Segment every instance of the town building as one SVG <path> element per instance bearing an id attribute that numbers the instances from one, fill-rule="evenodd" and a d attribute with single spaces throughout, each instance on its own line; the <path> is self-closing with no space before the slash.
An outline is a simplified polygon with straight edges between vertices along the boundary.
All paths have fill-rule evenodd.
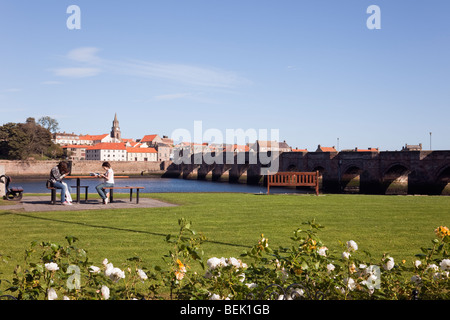
<path id="1" fill-rule="evenodd" d="M 73 133 L 59 132 L 58 133 L 54 133 L 52 136 L 52 139 L 53 143 L 58 144 L 64 146 L 64 145 L 68 145 L 79 144 L 79 135 Z"/>
<path id="2" fill-rule="evenodd" d="M 294 148 L 290 151 L 295 152 L 305 152 L 303 153 L 309 152 L 307 151 L 309 150 L 305 149 Z"/>
<path id="3" fill-rule="evenodd" d="M 90 146 L 95 145 L 101 143 L 109 143 L 114 142 L 109 134 L 103 134 L 101 135 L 80 135 L 79 138 L 79 144 L 90 145 Z"/>
<path id="4" fill-rule="evenodd" d="M 337 152 L 337 151 L 334 146 L 332 147 L 323 147 L 319 144 L 317 149 L 316 152 Z"/>
<path id="5" fill-rule="evenodd" d="M 127 154 L 126 145 L 123 143 L 100 143 L 95 145 L 91 146 L 86 149 L 86 160 L 114 161 L 127 161 Z"/>
<path id="6" fill-rule="evenodd" d="M 163 142 L 161 138 L 157 134 L 153 134 L 151 135 L 145 135 L 139 142 L 143 143 L 147 143 L 149 147 L 150 146 L 154 146 L 158 143 L 162 143 Z"/>
<path id="7" fill-rule="evenodd" d="M 86 158 L 86 149 L 90 147 L 89 145 L 75 145 L 71 144 L 73 145 L 66 145 L 62 147 L 66 156 L 68 160 L 85 160 Z"/>
<path id="8" fill-rule="evenodd" d="M 421 151 L 422 149 L 422 144 L 420 143 L 417 145 L 410 145 L 406 144 L 404 145 L 406 146 L 402 147 L 402 151 Z"/>
<path id="9" fill-rule="evenodd" d="M 161 137 L 157 134 L 145 135 L 141 140 L 127 139 L 122 138 L 117 113 L 115 114 L 110 133 L 108 134 L 92 135 L 88 134 L 84 135 L 79 135 L 72 133 L 55 133 L 53 136 L 53 142 L 63 146 L 67 157 L 71 160 L 90 160 L 113 161 L 167 161 L 173 159 L 173 140 L 166 136 Z"/>
<path id="10" fill-rule="evenodd" d="M 158 161 L 158 154 L 155 148 L 149 147 L 126 147 L 127 161 Z"/>
<path id="11" fill-rule="evenodd" d="M 276 151 L 281 153 L 282 152 L 289 152 L 293 149 L 284 141 L 283 142 L 273 141 L 265 141 L 257 140 L 254 144 L 250 146 L 249 150 L 255 152 L 267 152 Z"/>

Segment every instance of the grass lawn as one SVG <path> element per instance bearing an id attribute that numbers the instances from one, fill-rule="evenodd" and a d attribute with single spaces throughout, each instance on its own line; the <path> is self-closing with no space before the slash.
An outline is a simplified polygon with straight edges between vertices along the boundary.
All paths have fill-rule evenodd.
<path id="1" fill-rule="evenodd" d="M 238 256 L 258 241 L 261 233 L 269 239 L 269 244 L 273 247 L 290 245 L 292 232 L 304 222 L 315 218 L 317 222 L 325 226 L 319 235 L 332 254 L 339 255 L 341 251 L 339 241 L 356 240 L 361 251 L 366 249 L 377 261 L 386 251 L 399 262 L 402 258 L 412 262 L 422 246 L 429 246 L 434 236 L 434 229 L 441 225 L 450 226 L 450 197 L 440 196 L 322 195 L 262 195 L 231 193 L 166 193 L 162 194 L 142 194 L 142 196 L 180 204 L 176 207 L 83 211 L 69 212 L 47 212 L 31 213 L 1 209 L 5 201 L 0 200 L 0 253 L 10 257 L 8 263 L 0 263 L 0 278 L 10 279 L 15 265 L 22 262 L 25 250 L 32 241 L 50 241 L 66 244 L 64 237 L 70 235 L 79 238 L 77 246 L 85 249 L 93 263 L 99 265 L 105 257 L 119 267 L 128 257 L 140 256 L 146 265 L 163 265 L 161 257 L 170 249 L 163 239 L 169 233 L 176 234 L 178 227 L 177 220 L 183 217 L 193 222 L 193 229 L 204 234 L 210 240 L 204 244 L 205 258 Z"/>

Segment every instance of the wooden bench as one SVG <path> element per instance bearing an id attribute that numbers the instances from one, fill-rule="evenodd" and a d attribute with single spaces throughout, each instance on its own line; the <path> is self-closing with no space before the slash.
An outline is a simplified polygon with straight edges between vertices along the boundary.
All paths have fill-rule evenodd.
<path id="1" fill-rule="evenodd" d="M 110 200 L 109 200 L 112 204 L 113 200 L 113 190 L 128 189 L 130 190 L 130 202 L 132 201 L 133 189 L 136 189 L 136 204 L 140 203 L 139 202 L 139 193 L 140 189 L 144 189 L 144 187 L 134 186 L 126 186 L 124 187 L 106 187 L 103 189 L 108 190 L 106 189 L 110 190 Z"/>
<path id="2" fill-rule="evenodd" d="M 319 171 L 314 172 L 279 172 L 272 175 L 268 175 L 267 184 L 267 194 L 271 193 L 270 192 L 270 186 L 310 186 L 315 187 L 315 191 L 316 195 L 319 195 Z"/>

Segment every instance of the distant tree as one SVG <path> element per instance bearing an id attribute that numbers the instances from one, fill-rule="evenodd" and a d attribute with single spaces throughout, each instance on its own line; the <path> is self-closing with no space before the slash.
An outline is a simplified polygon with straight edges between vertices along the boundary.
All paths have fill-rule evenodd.
<path id="1" fill-rule="evenodd" d="M 37 124 L 33 118 L 27 118 L 25 123 L 8 123 L 0 127 L 0 157 L 15 160 L 21 160 L 36 156 L 54 158 L 62 155 L 62 150 L 59 146 L 54 144 L 51 140 L 52 136 L 49 130 Z"/>
<path id="2" fill-rule="evenodd" d="M 38 121 L 38 124 L 47 129 L 52 133 L 54 133 L 58 131 L 59 129 L 59 124 L 57 120 L 52 118 L 48 116 L 43 116 L 45 117 L 41 117 Z"/>

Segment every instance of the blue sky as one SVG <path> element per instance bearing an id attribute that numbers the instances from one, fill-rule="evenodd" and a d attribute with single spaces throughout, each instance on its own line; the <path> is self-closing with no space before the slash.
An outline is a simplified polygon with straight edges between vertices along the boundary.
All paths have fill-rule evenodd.
<path id="1" fill-rule="evenodd" d="M 177 129 L 193 130 L 195 121 L 202 121 L 203 130 L 217 129 L 225 134 L 225 129 L 279 129 L 279 139 L 295 147 L 315 150 L 318 144 L 335 147 L 339 138 L 339 149 L 378 147 L 382 150 L 400 150 L 404 144 L 421 144 L 428 150 L 432 131 L 432 149 L 450 150 L 450 134 L 450 2 L 445 0 L 425 1 L 340 0 L 296 0 L 266 1 L 243 0 L 99 1 L 1 0 L 0 5 L 0 124 L 25 121 L 27 117 L 51 116 L 57 119 L 63 131 L 84 134 L 108 133 L 117 112 L 123 137 L 138 139 L 147 134 L 169 135 Z M 81 10 L 81 30 L 69 30 L 65 23 L 70 16 L 66 11 L 70 5 L 78 5 Z M 369 30 L 365 21 L 371 16 L 366 11 L 370 5 L 379 5 L 381 12 L 381 30 Z"/>

